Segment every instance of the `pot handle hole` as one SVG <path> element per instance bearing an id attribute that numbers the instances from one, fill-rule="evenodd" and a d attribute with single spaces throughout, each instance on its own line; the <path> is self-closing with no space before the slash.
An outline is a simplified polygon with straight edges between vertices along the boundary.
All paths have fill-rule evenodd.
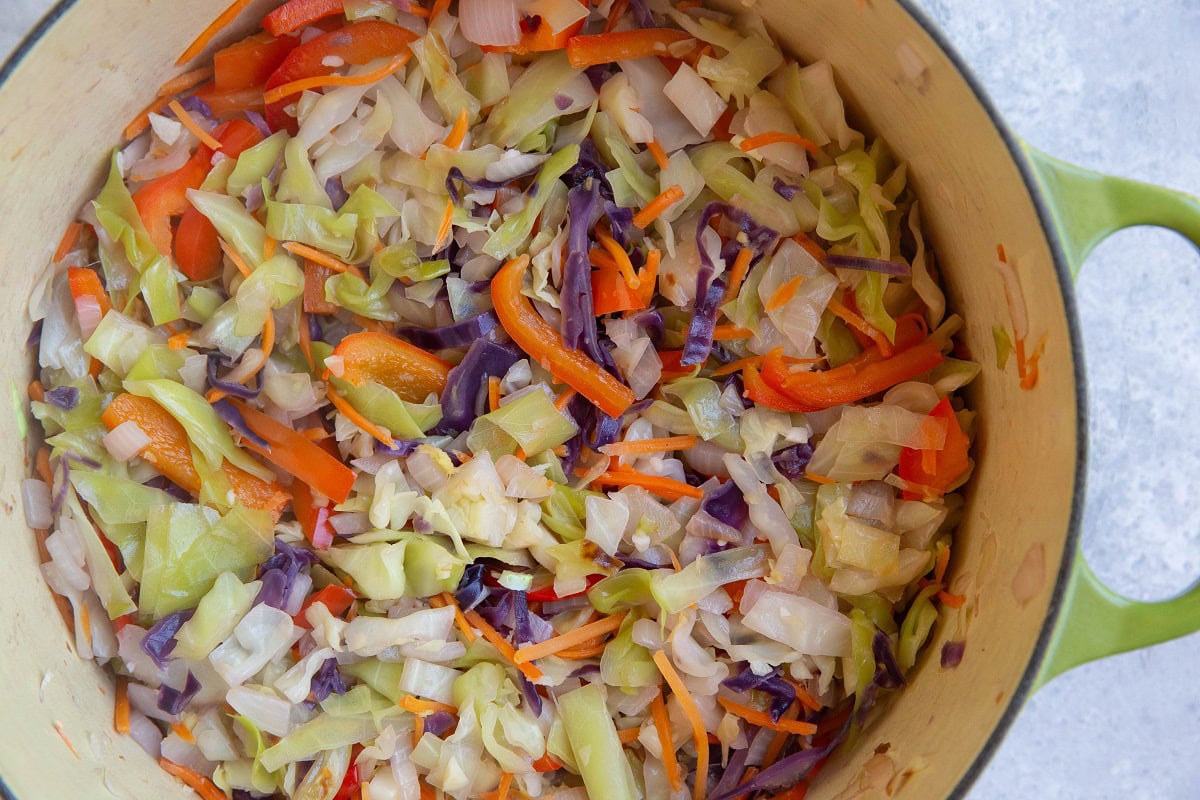
<path id="1" fill-rule="evenodd" d="M 1073 279 L 1078 276 L 1081 265 L 1096 245 L 1117 230 L 1140 225 L 1162 226 L 1182 234 L 1200 248 L 1200 199 L 1185 193 L 1126 179 L 1107 176 L 1066 163 L 1021 143 L 1055 221 L 1056 231 Z M 1200 630 L 1200 583 L 1174 599 L 1149 603 L 1134 601 L 1117 594 L 1103 584 L 1087 563 L 1079 544 L 1051 643 L 1034 684 L 1036 689 L 1066 670 L 1090 661 L 1167 641 Z"/>

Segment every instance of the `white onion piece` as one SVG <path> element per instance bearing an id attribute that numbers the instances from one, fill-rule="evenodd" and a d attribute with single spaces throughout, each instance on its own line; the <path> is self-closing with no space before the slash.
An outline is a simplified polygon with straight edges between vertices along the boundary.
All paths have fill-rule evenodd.
<path id="1" fill-rule="evenodd" d="M 342 536 L 349 536 L 361 533 L 371 529 L 368 512 L 343 512 L 331 515 L 330 522 L 336 533 Z"/>
<path id="2" fill-rule="evenodd" d="M 84 568 L 86 551 L 81 540 L 64 528 L 60 528 L 46 539 L 45 546 L 55 567 L 74 591 L 85 591 L 91 584 L 90 577 Z"/>
<path id="3" fill-rule="evenodd" d="M 161 156 L 144 158 L 131 165 L 129 172 L 129 180 L 133 182 L 142 182 L 152 180 L 174 172 L 181 168 L 191 157 L 189 141 L 185 139 Z"/>
<path id="4" fill-rule="evenodd" d="M 458 14 L 461 32 L 468 41 L 481 46 L 500 46 L 515 45 L 520 41 L 521 33 L 516 0 L 460 0 Z"/>
<path id="5" fill-rule="evenodd" d="M 207 355 L 198 354 L 187 357 L 179 370 L 180 379 L 188 388 L 200 394 L 204 393 L 207 374 Z"/>
<path id="6" fill-rule="evenodd" d="M 268 687 L 253 685 L 245 685 L 230 689 L 226 696 L 226 702 L 239 714 L 247 718 L 263 731 L 276 736 L 285 736 L 293 726 L 291 712 L 292 704 Z"/>
<path id="7" fill-rule="evenodd" d="M 325 366 L 333 376 L 341 378 L 344 374 L 344 362 L 342 356 L 330 355 L 324 361 Z"/>
<path id="8" fill-rule="evenodd" d="M 44 530 L 49 528 L 53 521 L 51 510 L 52 502 L 50 488 L 43 480 L 33 478 L 23 480 L 21 485 L 22 501 L 26 523 L 30 528 Z"/>
<path id="9" fill-rule="evenodd" d="M 129 722 L 130 726 L 130 735 L 143 749 L 149 755 L 156 760 L 161 754 L 161 743 L 164 737 L 156 725 L 145 715 L 131 710 Z"/>
<path id="10" fill-rule="evenodd" d="M 222 380 L 231 383 L 240 383 L 259 372 L 267 359 L 266 355 L 260 348 L 248 348 L 236 366 Z"/>
<path id="11" fill-rule="evenodd" d="M 487 180 L 500 182 L 511 180 L 538 168 L 549 156 L 544 154 L 534 153 L 526 153 L 516 150 L 505 150 L 500 158 L 487 164 L 485 168 L 484 176 Z"/>
<path id="12" fill-rule="evenodd" d="M 695 70 L 686 64 L 682 64 L 671 79 L 663 86 L 663 92 L 668 98 L 699 133 L 707 136 L 726 109 L 728 105 Z"/>
<path id="13" fill-rule="evenodd" d="M 308 575 L 304 573 L 299 573 L 294 581 L 286 599 L 284 608 L 285 612 L 292 616 L 298 615 L 312 585 L 312 578 Z"/>
<path id="14" fill-rule="evenodd" d="M 103 436 L 102 440 L 105 447 L 115 460 L 125 462 L 142 452 L 150 443 L 150 437 L 132 420 L 127 420 L 116 427 Z"/>
<path id="15" fill-rule="evenodd" d="M 430 453 L 423 449 L 419 448 L 407 459 L 406 466 L 409 474 L 422 490 L 429 493 L 435 492 L 447 483 L 448 476 L 445 470 L 434 458 Z"/>

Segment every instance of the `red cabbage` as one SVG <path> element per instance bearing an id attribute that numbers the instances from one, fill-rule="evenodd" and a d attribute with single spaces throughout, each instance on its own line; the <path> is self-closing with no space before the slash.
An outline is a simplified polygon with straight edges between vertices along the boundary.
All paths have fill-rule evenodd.
<path id="1" fill-rule="evenodd" d="M 310 338 L 311 341 L 324 341 L 324 331 L 316 314 L 307 314 L 307 319 Z"/>
<path id="2" fill-rule="evenodd" d="M 515 350 L 508 346 L 495 343 L 485 338 L 478 338 L 471 345 L 462 362 L 450 371 L 441 398 L 443 416 L 437 427 L 438 432 L 459 432 L 467 429 L 482 411 L 489 376 L 502 377 L 521 357 Z"/>
<path id="3" fill-rule="evenodd" d="M 503 187 L 513 180 L 526 176 L 531 173 L 521 176 L 517 176 L 506 181 L 495 181 L 484 179 L 468 179 L 459 167 L 453 167 L 448 171 L 445 185 L 448 193 L 456 205 L 461 203 L 462 197 L 458 187 L 458 182 L 464 183 L 474 190 L 491 191 L 497 190 Z"/>
<path id="4" fill-rule="evenodd" d="M 607 349 L 601 345 L 592 295 L 589 254 L 590 246 L 590 232 L 596 220 L 600 195 L 598 182 L 585 180 L 583 184 L 570 189 L 568 193 L 568 222 L 567 255 L 564 263 L 560 303 L 562 312 L 561 331 L 567 347 L 586 352 L 590 358 L 615 373 L 615 365 Z"/>
<path id="5" fill-rule="evenodd" d="M 281 610 L 285 607 L 287 598 L 293 583 L 299 574 L 307 567 L 316 562 L 316 556 L 308 550 L 294 547 L 277 538 L 275 542 L 275 554 L 260 565 L 258 571 L 258 577 L 262 582 L 262 586 L 254 601 L 255 606 L 262 603 Z"/>
<path id="6" fill-rule="evenodd" d="M 802 477 L 813 454 L 813 446 L 808 443 L 800 443 L 785 448 L 775 452 L 772 456 L 772 461 L 778 471 L 790 480 L 795 480 Z"/>
<path id="7" fill-rule="evenodd" d="M 838 732 L 823 746 L 800 751 L 781 759 L 771 766 L 758 773 L 754 778 L 728 790 L 710 795 L 710 800 L 732 800 L 755 792 L 764 791 L 775 793 L 791 787 L 801 781 L 819 764 L 832 753 L 845 737 L 849 729 L 849 719 Z"/>
<path id="8" fill-rule="evenodd" d="M 951 669 L 957 667 L 961 662 L 965 653 L 966 642 L 962 640 L 958 641 L 951 641 L 944 644 L 941 652 L 940 665 L 943 669 Z"/>
<path id="9" fill-rule="evenodd" d="M 775 177 L 773 186 L 774 191 L 786 200 L 792 200 L 801 189 L 800 186 L 786 183 L 781 177 Z"/>
<path id="10" fill-rule="evenodd" d="M 484 564 L 474 563 L 466 567 L 455 593 L 455 598 L 461 608 L 465 611 L 473 609 L 489 596 L 489 591 L 483 580 L 486 570 Z"/>
<path id="11" fill-rule="evenodd" d="M 518 672 L 517 674 L 521 688 L 524 697 L 528 708 L 532 713 L 534 717 L 539 717 L 542 711 L 543 701 L 535 686 L 522 674 Z"/>
<path id="12" fill-rule="evenodd" d="M 264 138 L 271 136 L 272 132 L 266 122 L 264 117 L 258 112 L 251 110 L 247 110 L 243 112 L 246 119 L 257 128 Z"/>
<path id="13" fill-rule="evenodd" d="M 795 701 L 797 695 L 795 687 L 783 678 L 778 667 L 774 668 L 769 674 L 758 676 L 747 665 L 738 675 L 724 680 L 722 685 L 734 692 L 743 693 L 752 690 L 762 691 L 770 695 L 772 699 L 769 712 L 773 722 L 778 722 Z"/>
<path id="14" fill-rule="evenodd" d="M 316 702 L 321 702 L 331 694 L 345 694 L 347 690 L 345 683 L 337 668 L 338 664 L 336 658 L 330 657 L 324 661 L 314 676 L 311 683 L 311 692 Z"/>
<path id="15" fill-rule="evenodd" d="M 349 198 L 340 176 L 333 176 L 326 180 L 324 187 L 326 194 L 330 200 L 334 210 L 338 211 Z"/>
<path id="16" fill-rule="evenodd" d="M 213 352 L 208 354 L 207 367 L 207 379 L 210 387 L 229 395 L 243 399 L 257 398 L 261 390 L 261 380 L 256 378 L 256 385 L 253 389 L 243 384 L 221 380 L 218 375 L 218 369 L 222 367 L 231 367 L 233 362 L 227 357 L 220 353 Z"/>
<path id="17" fill-rule="evenodd" d="M 493 311 L 486 311 L 475 316 L 448 325 L 433 329 L 410 326 L 400 327 L 397 331 L 398 335 L 418 347 L 428 350 L 437 350 L 464 347 L 468 346 L 481 337 L 486 336 L 498 326 L 498 320 Z"/>
<path id="18" fill-rule="evenodd" d="M 165 668 L 171 654 L 177 643 L 175 637 L 182 625 L 194 615 L 194 609 L 187 609 L 166 615 L 152 626 L 147 632 L 141 643 L 141 647 L 154 661 L 161 668 Z"/>
<path id="19" fill-rule="evenodd" d="M 191 502 L 191 495 L 181 487 L 163 476 L 158 475 L 145 482 L 146 486 L 162 490 L 175 499 L 181 502 Z"/>
<path id="20" fill-rule="evenodd" d="M 723 282 L 719 280 L 709 283 L 702 268 L 698 283 L 697 297 L 680 361 L 682 366 L 690 366 L 704 363 L 711 352 L 717 317 L 724 292 Z"/>
<path id="21" fill-rule="evenodd" d="M 80 392 L 78 388 L 68 385 L 64 385 L 44 391 L 44 399 L 47 404 L 64 411 L 70 411 L 74 409 L 78 403 Z"/>
<path id="22" fill-rule="evenodd" d="M 556 108 L 560 111 L 564 111 L 572 105 L 573 100 L 569 95 L 559 94 L 555 94 L 554 101 Z"/>
<path id="23" fill-rule="evenodd" d="M 638 26 L 642 28 L 651 28 L 657 26 L 653 15 L 646 4 L 645 0 L 630 0 L 629 5 L 629 9 L 633 16 Z"/>
<path id="24" fill-rule="evenodd" d="M 740 373 L 733 373 L 726 379 L 722 385 L 722 392 L 732 386 L 744 409 L 749 409 L 753 407 L 754 402 L 745 397 L 745 390 L 743 378 Z"/>
<path id="25" fill-rule="evenodd" d="M 637 313 L 633 318 L 635 322 L 648 336 L 656 349 L 660 348 L 665 334 L 665 324 L 661 313 L 655 309 L 648 309 Z"/>
<path id="26" fill-rule="evenodd" d="M 198 679 L 188 670 L 184 687 L 180 690 L 175 689 L 164 683 L 159 690 L 156 703 L 158 708 L 164 712 L 173 716 L 181 713 L 201 689 L 201 685 Z"/>
<path id="27" fill-rule="evenodd" d="M 215 122 L 212 110 L 208 104 L 201 98 L 197 95 L 192 95 L 183 99 L 180 103 L 181 107 L 190 113 L 194 115 L 198 114 L 210 122 Z M 163 113 L 173 113 L 168 110 Z"/>
<path id="28" fill-rule="evenodd" d="M 748 748 L 735 750 L 730 754 L 728 762 L 717 783 L 711 790 L 712 794 L 717 795 L 732 790 L 745 773 L 747 759 L 750 752 Z"/>
<path id="29" fill-rule="evenodd" d="M 619 206 L 613 202 L 606 200 L 604 204 L 604 214 L 608 218 L 612 237 L 623 247 L 628 246 L 631 233 L 638 230 L 633 224 L 634 213 L 632 209 Z M 636 251 L 631 255 L 631 259 L 642 259 L 641 251 Z M 641 266 L 636 262 L 634 266 Z"/>
<path id="30" fill-rule="evenodd" d="M 437 711 L 424 718 L 424 731 L 435 736 L 440 737 L 449 730 L 456 724 L 456 720 L 454 716 L 448 712 L 442 711 Z"/>
<path id="31" fill-rule="evenodd" d="M 872 643 L 872 649 L 876 664 L 876 672 L 873 682 L 883 689 L 894 689 L 905 685 L 905 679 L 894 655 L 891 638 L 880 630 L 876 630 Z"/>
<path id="32" fill-rule="evenodd" d="M 825 260 L 825 264 L 830 267 L 862 270 L 898 276 L 907 276 L 911 274 L 911 269 L 906 263 L 856 256 L 829 254 Z"/>
<path id="33" fill-rule="evenodd" d="M 716 489 L 708 493 L 701 504 L 701 509 L 719 521 L 739 531 L 743 529 L 749 518 L 748 506 L 740 489 L 733 480 L 729 480 Z"/>
<path id="34" fill-rule="evenodd" d="M 224 398 L 211 403 L 213 410 L 234 430 L 244 439 L 267 451 L 270 451 L 270 443 L 250 429 L 240 411 Z"/>
<path id="35" fill-rule="evenodd" d="M 394 441 L 394 447 L 390 448 L 380 442 L 376 442 L 375 453 L 382 454 L 392 455 L 398 457 L 405 457 L 412 454 L 424 441 L 420 439 L 402 439 Z"/>
<path id="36" fill-rule="evenodd" d="M 39 320 L 34 323 L 26 340 L 25 344 L 27 348 L 32 348 L 40 345 L 43 326 L 43 320 Z"/>

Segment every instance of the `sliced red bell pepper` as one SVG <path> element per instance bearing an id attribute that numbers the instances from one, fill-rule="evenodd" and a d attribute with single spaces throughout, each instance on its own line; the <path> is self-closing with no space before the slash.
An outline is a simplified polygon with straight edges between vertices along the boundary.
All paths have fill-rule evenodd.
<path id="1" fill-rule="evenodd" d="M 554 590 L 552 584 L 529 592 L 525 595 L 528 601 L 539 602 L 545 602 L 569 599 L 584 595 L 595 585 L 607 576 L 597 574 L 587 576 L 586 581 L 587 588 L 585 590 L 564 596 L 559 596 Z"/>
<path id="2" fill-rule="evenodd" d="M 355 474 L 352 470 L 317 444 L 286 425 L 234 398 L 229 398 L 229 402 L 239 411 L 250 429 L 269 443 L 270 449 L 264 449 L 247 439 L 243 444 L 337 503 L 344 502 L 348 496 L 355 480 Z"/>
<path id="3" fill-rule="evenodd" d="M 878 393 L 927 371 L 944 361 L 937 342 L 928 341 L 883 359 L 860 366 L 847 364 L 828 371 L 791 372 L 779 350 L 773 351 L 764 358 L 762 377 L 764 382 L 778 393 L 791 399 L 798 408 L 784 410 L 814 411 L 854 402 Z"/>
<path id="4" fill-rule="evenodd" d="M 232 92 L 262 86 L 292 50 L 300 45 L 300 38 L 267 33 L 256 33 L 215 53 L 213 59 L 213 86 L 217 92 Z M 342 5 L 338 0 L 339 11 Z"/>
<path id="5" fill-rule="evenodd" d="M 248 110 L 261 111 L 264 105 L 263 90 L 261 86 L 257 86 L 228 91 L 221 91 L 216 88 L 214 83 L 210 82 L 197 89 L 196 96 L 205 102 L 216 117 L 225 117 Z"/>
<path id="6" fill-rule="evenodd" d="M 777 391 L 764 382 L 757 368 L 752 365 L 746 365 L 742 371 L 744 390 L 744 396 L 758 404 L 781 411 L 794 412 L 801 412 L 807 410 L 804 406 L 790 397 Z"/>
<path id="7" fill-rule="evenodd" d="M 959 424 L 957 417 L 950 403 L 949 397 L 945 397 L 928 413 L 931 418 L 944 420 L 946 427 L 946 437 L 942 448 L 932 451 L 913 448 L 902 448 L 897 474 L 906 481 L 928 487 L 942 495 L 969 467 L 969 439 Z M 905 490 L 905 500 L 923 499 L 922 494 Z"/>
<path id="8" fill-rule="evenodd" d="M 333 800 L 351 800 L 359 790 L 361 783 L 359 772 L 359 766 L 356 764 L 352 764 L 347 771 L 341 786 L 333 798 Z"/>
<path id="9" fill-rule="evenodd" d="M 323 603 L 333 616 L 338 617 L 345 613 L 357 598 L 356 594 L 349 588 L 337 585 L 329 585 L 309 596 L 302 605 L 301 611 L 296 616 L 296 624 L 306 628 L 310 627 L 306 620 L 306 611 L 315 603 Z"/>
<path id="10" fill-rule="evenodd" d="M 405 28 L 379 20 L 365 20 L 316 37 L 294 49 L 267 80 L 263 90 L 268 90 L 300 79 L 331 74 L 335 68 L 326 62 L 337 59 L 347 65 L 362 65 L 378 58 L 395 56 L 405 51 L 417 35 Z M 294 99 L 287 98 L 265 106 L 265 117 L 272 130 L 286 130 L 294 134 L 298 127 L 296 119 L 285 112 L 283 108 Z"/>
<path id="11" fill-rule="evenodd" d="M 175 233 L 174 240 L 174 255 L 179 268 L 191 281 L 205 281 L 215 277 L 220 273 L 223 257 L 216 229 L 208 219 L 196 209 L 189 207 L 184 213 Z"/>
<path id="12" fill-rule="evenodd" d="M 344 14 L 343 0 L 290 0 L 265 15 L 262 21 L 262 28 L 273 36 L 279 36 L 296 31 L 319 20 Z"/>
<path id="13" fill-rule="evenodd" d="M 442 394 L 451 365 L 424 350 L 387 334 L 369 331 L 352 334 L 342 339 L 332 353 L 343 359 L 343 379 L 356 386 L 367 380 L 383 385 L 405 400 L 416 403 L 423 402 L 429 393 Z"/>
<path id="14" fill-rule="evenodd" d="M 336 535 L 332 526 L 333 504 L 329 502 L 319 507 L 314 506 L 314 495 L 310 486 L 301 480 L 295 480 L 292 485 L 293 511 L 305 535 L 316 550 L 324 550 L 330 547 Z"/>

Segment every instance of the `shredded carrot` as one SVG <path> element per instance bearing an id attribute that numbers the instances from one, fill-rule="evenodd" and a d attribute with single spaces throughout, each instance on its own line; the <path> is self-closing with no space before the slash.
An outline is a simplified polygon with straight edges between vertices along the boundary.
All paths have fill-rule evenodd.
<path id="1" fill-rule="evenodd" d="M 156 93 L 156 97 L 173 97 L 206 81 L 213 76 L 214 71 L 211 66 L 200 68 L 183 73 L 168 80 L 159 87 Z"/>
<path id="2" fill-rule="evenodd" d="M 768 299 L 764 307 L 765 311 L 770 312 L 778 310 L 787 304 L 795 295 L 804 280 L 804 275 L 797 275 L 777 288 Z"/>
<path id="3" fill-rule="evenodd" d="M 489 411 L 495 411 L 499 408 L 500 394 L 500 387 L 501 379 L 497 376 L 489 376 L 488 381 L 488 401 Z"/>
<path id="4" fill-rule="evenodd" d="M 1024 390 L 1031 390 L 1037 385 L 1039 374 L 1039 362 L 1045 350 L 1046 338 L 1044 333 L 1034 348 L 1033 352 L 1024 360 L 1025 374 L 1021 376 L 1020 387 Z M 1024 355 L 1024 339 L 1019 339 L 1018 344 L 1018 361 L 1019 373 Z"/>
<path id="5" fill-rule="evenodd" d="M 464 141 L 469 127 L 469 117 L 467 109 L 464 106 L 461 110 L 453 126 L 441 144 L 450 149 L 456 149 L 460 147 Z"/>
<path id="6" fill-rule="evenodd" d="M 40 478 L 49 485 L 53 487 L 53 471 L 50 465 L 50 449 L 45 446 L 38 449 L 35 461 L 35 468 Z"/>
<path id="7" fill-rule="evenodd" d="M 704 800 L 707 786 L 709 751 L 707 740 L 707 730 L 695 701 L 663 650 L 657 650 L 653 655 L 653 660 L 678 700 L 682 711 L 690 723 L 697 756 L 696 773 L 693 789 L 693 800 Z"/>
<path id="8" fill-rule="evenodd" d="M 796 692 L 797 701 L 807 709 L 811 711 L 818 711 L 823 708 L 822 704 L 813 697 L 811 693 L 798 682 L 789 678 L 784 677 L 786 681 L 792 685 Z"/>
<path id="9" fill-rule="evenodd" d="M 384 65 L 374 70 L 356 75 L 326 75 L 303 78 L 280 85 L 265 92 L 263 97 L 266 104 L 277 103 L 291 96 L 310 89 L 343 86 L 363 86 L 373 84 L 393 74 L 406 65 L 411 58 L 412 52 L 406 48 L 404 51 L 394 56 Z"/>
<path id="10" fill-rule="evenodd" d="M 1007 263 L 1006 251 L 1002 243 L 998 243 L 996 247 L 997 254 L 999 261 Z"/>
<path id="11" fill-rule="evenodd" d="M 589 251 L 589 261 L 591 265 L 598 268 L 619 271 L 620 268 L 616 260 L 605 251 L 601 249 L 593 249 Z"/>
<path id="12" fill-rule="evenodd" d="M 29 384 L 28 391 L 28 395 L 31 400 L 35 402 L 44 402 L 45 392 L 44 387 L 41 382 L 35 379 Z"/>
<path id="13" fill-rule="evenodd" d="M 275 340 L 276 328 L 274 315 L 272 311 L 268 310 L 263 326 L 262 343 L 261 348 L 263 352 L 264 364 L 266 359 L 270 356 L 273 351 Z M 256 371 L 246 378 L 243 383 L 249 380 L 258 370 L 254 370 Z M 260 365 L 259 369 L 263 367 Z"/>
<path id="14" fill-rule="evenodd" d="M 860 316 L 835 299 L 831 297 L 827 304 L 827 308 L 832 314 L 850 326 L 871 338 L 879 348 L 880 354 L 886 358 L 891 356 L 893 351 L 892 344 L 883 333 Z"/>
<path id="15" fill-rule="evenodd" d="M 609 12 L 604 31 L 606 33 L 611 33 L 626 11 L 629 0 L 614 0 Z"/>
<path id="16" fill-rule="evenodd" d="M 677 436 L 618 442 L 602 446 L 599 450 L 606 455 L 615 456 L 656 453 L 690 449 L 695 446 L 699 438 L 695 435 L 680 435 Z"/>
<path id="17" fill-rule="evenodd" d="M 82 760 L 78 752 L 67 735 L 63 725 L 59 720 L 54 720 L 53 725 L 56 732 L 72 754 L 77 760 Z"/>
<path id="18" fill-rule="evenodd" d="M 939 552 L 936 563 L 934 582 L 942 585 L 948 564 L 950 555 L 950 546 L 946 545 Z"/>
<path id="19" fill-rule="evenodd" d="M 728 302 L 738 295 L 742 283 L 748 271 L 753 255 L 751 248 L 743 247 L 738 253 L 733 264 L 722 302 Z"/>
<path id="20" fill-rule="evenodd" d="M 966 600 L 965 596 L 950 593 L 943 590 L 937 593 L 937 596 L 943 605 L 953 608 L 960 608 L 965 604 Z"/>
<path id="21" fill-rule="evenodd" d="M 762 767 L 764 769 L 774 764 L 781 752 L 785 744 L 790 740 L 791 736 L 785 731 L 777 731 L 764 754 Z M 800 706 L 797 704 L 792 704 L 780 720 L 794 720 L 799 716 Z"/>
<path id="22" fill-rule="evenodd" d="M 169 725 L 172 732 L 185 742 L 194 744 L 196 740 L 191 730 L 179 722 L 174 722 Z"/>
<path id="23" fill-rule="evenodd" d="M 190 337 L 190 333 L 185 331 L 171 336 L 167 339 L 168 348 L 174 350 L 180 350 L 188 347 Z"/>
<path id="24" fill-rule="evenodd" d="M 212 781 L 195 771 L 189 768 L 160 757 L 158 764 L 163 770 L 176 777 L 192 789 L 204 800 L 225 800 L 225 793 L 215 786 Z"/>
<path id="25" fill-rule="evenodd" d="M 771 131 L 744 139 L 739 146 L 744 153 L 769 145 L 785 143 L 799 145 L 809 152 L 814 156 L 819 156 L 821 152 L 819 146 L 814 142 L 798 135 L 779 131 Z"/>
<path id="26" fill-rule="evenodd" d="M 718 368 L 712 372 L 714 377 L 720 377 L 738 372 L 748 366 L 752 366 L 757 368 L 761 367 L 763 361 L 765 356 L 757 355 L 733 361 Z"/>
<path id="27" fill-rule="evenodd" d="M 805 478 L 815 483 L 828 485 L 837 483 L 837 481 L 827 476 L 810 471 L 805 472 Z"/>
<path id="28" fill-rule="evenodd" d="M 127 141 L 131 141 L 143 132 L 149 125 L 149 113 L 160 113 L 166 106 L 169 101 L 169 97 L 157 97 L 143 109 L 124 127 L 122 135 Z"/>
<path id="29" fill-rule="evenodd" d="M 561 412 L 564 412 L 577 394 L 575 390 L 570 388 L 567 388 L 557 397 L 554 403 L 555 407 Z"/>
<path id="30" fill-rule="evenodd" d="M 568 660 L 581 660 L 591 658 L 602 655 L 608 644 L 602 642 L 593 644 L 586 644 L 560 651 L 555 654 L 557 658 Z"/>
<path id="31" fill-rule="evenodd" d="M 77 221 L 73 221 L 67 227 L 57 247 L 53 257 L 53 263 L 60 262 L 75 247 L 83 228 L 83 224 Z"/>
<path id="32" fill-rule="evenodd" d="M 127 734 L 131 731 L 130 722 L 130 704 L 127 691 L 128 679 L 124 676 L 117 676 L 115 686 L 114 715 L 113 720 L 114 728 L 118 734 Z"/>
<path id="33" fill-rule="evenodd" d="M 244 277 L 248 277 L 251 273 L 251 269 L 234 249 L 223 240 L 219 240 L 219 245 L 224 253 L 230 260 Z"/>
<path id="34" fill-rule="evenodd" d="M 672 501 L 685 497 L 701 499 L 704 493 L 698 488 L 670 478 L 646 475 L 631 469 L 610 469 L 594 479 L 595 483 L 617 486 L 638 485 L 660 497 Z"/>
<path id="35" fill-rule="evenodd" d="M 659 740 L 662 753 L 662 759 L 669 783 L 673 791 L 678 792 L 682 787 L 682 780 L 671 735 L 669 718 L 661 690 L 651 700 L 650 708 L 653 721 Z"/>
<path id="36" fill-rule="evenodd" d="M 650 141 L 647 145 L 647 149 L 651 154 L 660 170 L 666 170 L 669 165 L 668 157 L 656 138 Z"/>
<path id="37" fill-rule="evenodd" d="M 820 263 L 824 264 L 827 254 L 815 241 L 802 232 L 792 235 L 792 239 L 803 248 Z"/>
<path id="38" fill-rule="evenodd" d="M 633 218 L 633 224 L 637 227 L 643 229 L 647 227 L 671 206 L 680 201 L 684 198 L 684 193 L 680 185 L 672 185 L 653 199 L 640 211 Z"/>
<path id="39" fill-rule="evenodd" d="M 498 650 L 505 659 L 512 663 L 531 681 L 537 681 L 543 677 L 543 673 L 535 665 L 528 663 L 519 663 L 515 661 L 516 652 L 512 645 L 476 612 L 472 610 L 463 613 L 470 624 L 480 631 L 481 635 Z"/>
<path id="40" fill-rule="evenodd" d="M 375 438 L 390 449 L 395 447 L 395 443 L 389 432 L 366 419 L 329 383 L 326 389 L 327 395 L 337 410 L 358 427 L 362 430 Z"/>
<path id="41" fill-rule="evenodd" d="M 436 701 L 421 698 L 411 695 L 406 695 L 398 701 L 401 708 L 414 714 L 426 716 L 438 712 L 446 712 L 457 716 L 459 712 L 458 708 L 452 705 Z"/>
<path id="42" fill-rule="evenodd" d="M 83 631 L 85 639 L 91 649 L 93 638 L 90 616 L 90 611 L 87 604 L 84 603 L 79 605 L 80 623 L 80 627 Z"/>
<path id="43" fill-rule="evenodd" d="M 513 779 L 513 774 L 509 772 L 503 772 L 501 776 L 497 793 L 497 800 L 507 800 Z"/>
<path id="44" fill-rule="evenodd" d="M 598 229 L 595 232 L 596 239 L 612 258 L 625 279 L 627 286 L 631 289 L 637 289 L 640 285 L 640 279 L 637 275 L 630 259 L 624 248 L 604 230 Z"/>
<path id="45" fill-rule="evenodd" d="M 816 732 L 817 728 L 815 724 L 781 719 L 777 722 L 773 721 L 770 715 L 765 712 L 737 703 L 727 698 L 718 696 L 716 701 L 729 712 L 757 726 L 799 735 L 808 735 Z"/>
<path id="46" fill-rule="evenodd" d="M 429 17 L 431 22 L 435 20 L 443 13 L 449 10 L 450 0 L 435 0 L 430 10 Z"/>
<path id="47" fill-rule="evenodd" d="M 714 328 L 713 337 L 714 341 L 723 341 L 749 338 L 754 335 L 752 331 L 735 325 L 719 325 Z"/>
<path id="48" fill-rule="evenodd" d="M 294 255 L 304 258 L 337 273 L 350 272 L 363 278 L 362 274 L 356 267 L 347 264 L 315 248 L 296 242 L 286 242 L 281 246 L 286 250 Z"/>
<path id="49" fill-rule="evenodd" d="M 646 306 L 650 306 L 656 286 L 659 268 L 661 263 L 661 251 L 657 249 L 650 249 L 647 254 L 645 264 L 639 274 L 639 280 L 641 284 L 641 298 Z"/>
<path id="50" fill-rule="evenodd" d="M 439 226 L 437 237 L 437 243 L 434 248 L 435 252 L 439 251 L 445 247 L 449 242 L 452 232 L 452 227 L 454 204 L 452 199 L 448 199 L 445 211 Z"/>
<path id="51" fill-rule="evenodd" d="M 263 255 L 264 259 L 271 259 L 275 254 L 278 245 L 278 241 L 270 236 L 266 236 L 264 243 L 264 250 Z"/>
<path id="52" fill-rule="evenodd" d="M 577 628 L 539 643 L 524 647 L 516 651 L 513 660 L 519 665 L 554 654 L 560 651 L 574 647 L 610 632 L 616 631 L 624 620 L 625 612 Z"/>
<path id="53" fill-rule="evenodd" d="M 252 0 L 235 0 L 232 4 L 228 7 L 211 23 L 200 34 L 177 59 L 176 64 L 183 64 L 200 54 L 214 37 L 235 20 L 242 10 L 251 4 Z"/>
<path id="54" fill-rule="evenodd" d="M 628 745 L 638 740 L 641 730 L 640 726 L 634 726 L 617 730 L 618 738 L 622 745 Z"/>
<path id="55" fill-rule="evenodd" d="M 414 715 L 413 721 L 414 723 L 414 727 L 412 735 L 412 745 L 415 750 L 424 734 L 424 718 L 420 715 Z"/>
<path id="56" fill-rule="evenodd" d="M 179 122 L 192 133 L 204 144 L 214 150 L 220 150 L 222 146 L 221 142 L 216 139 L 197 122 L 185 108 L 176 100 L 172 100 L 166 105 L 176 116 Z"/>

